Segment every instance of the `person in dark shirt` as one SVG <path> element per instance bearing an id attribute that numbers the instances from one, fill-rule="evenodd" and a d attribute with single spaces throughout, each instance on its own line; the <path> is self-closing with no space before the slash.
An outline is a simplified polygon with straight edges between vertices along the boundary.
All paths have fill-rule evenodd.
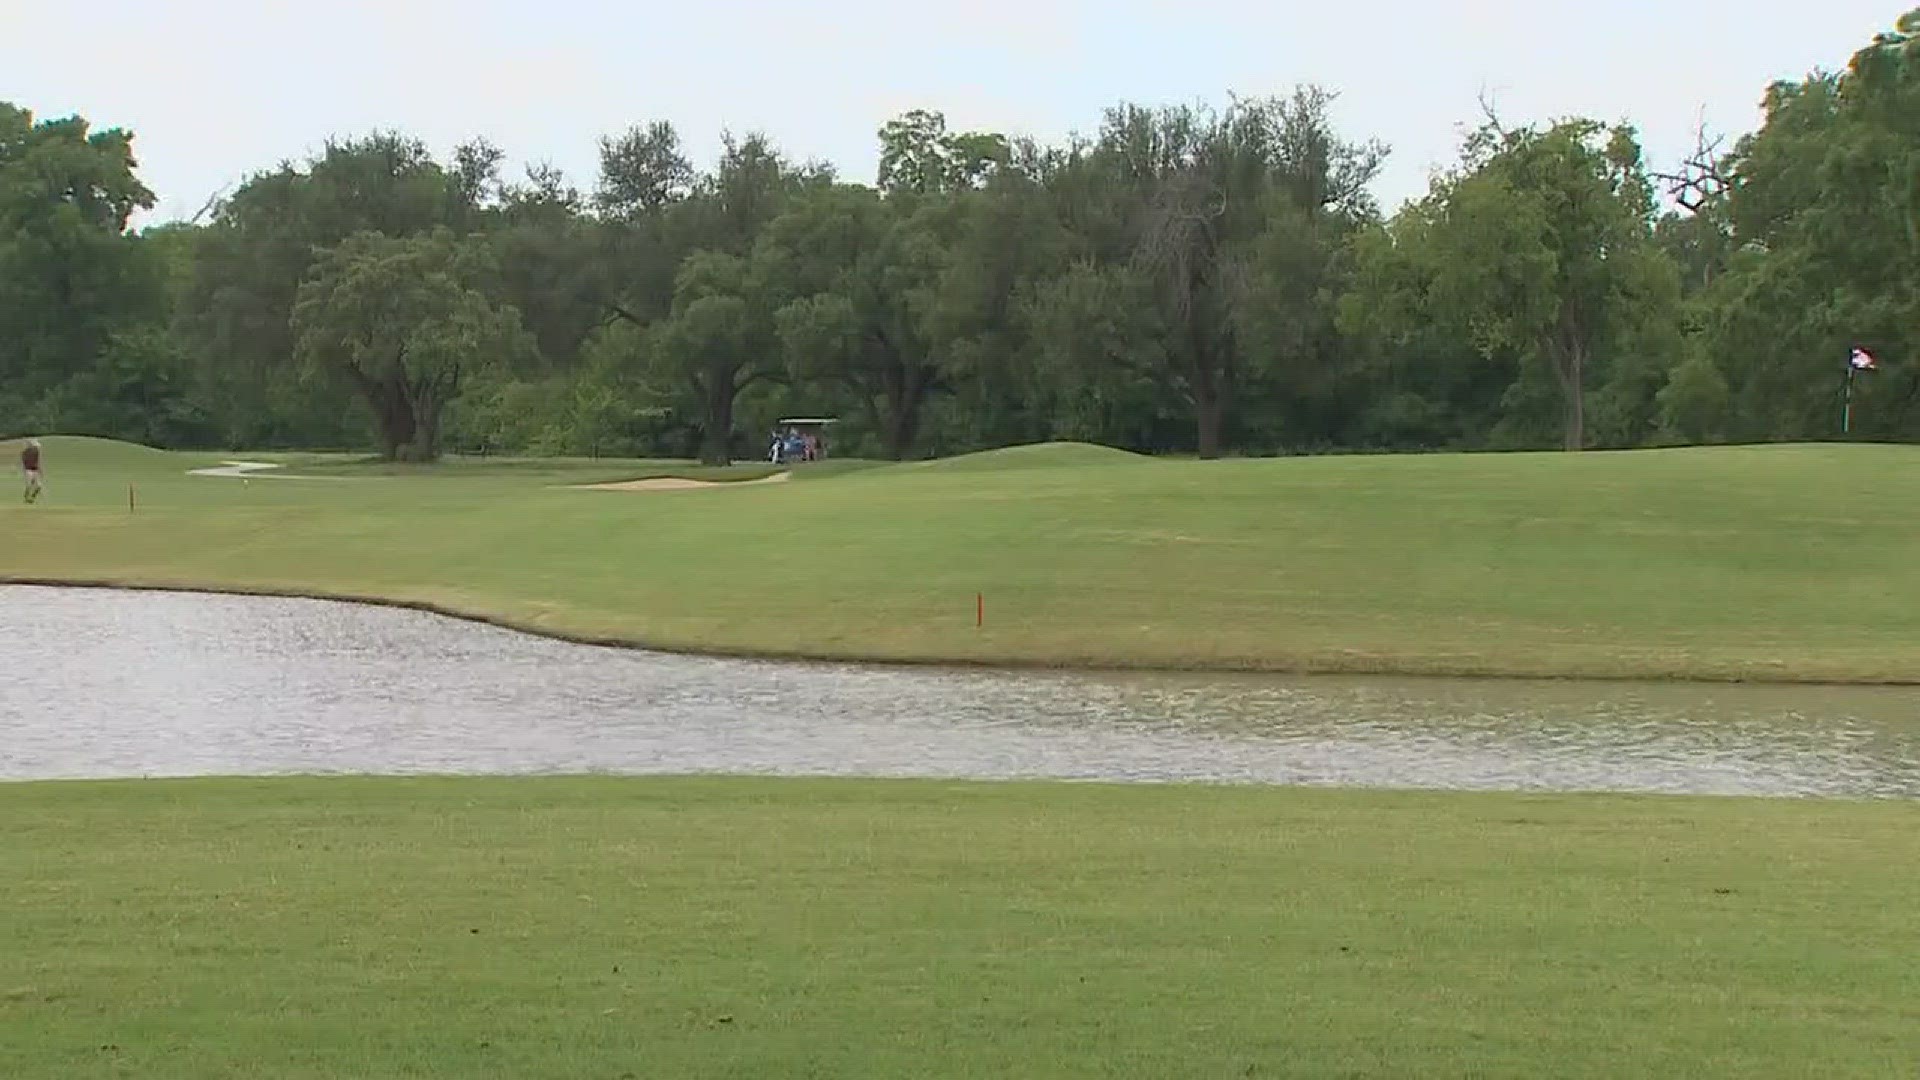
<path id="1" fill-rule="evenodd" d="M 41 455 L 41 445 L 37 439 L 29 439 L 21 453 L 21 464 L 25 478 L 25 501 L 30 504 L 36 501 L 40 495 L 43 487 Z"/>

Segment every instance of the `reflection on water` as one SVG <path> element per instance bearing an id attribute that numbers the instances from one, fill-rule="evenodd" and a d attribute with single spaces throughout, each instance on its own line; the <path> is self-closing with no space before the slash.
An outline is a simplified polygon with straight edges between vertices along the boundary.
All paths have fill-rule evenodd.
<path id="1" fill-rule="evenodd" d="M 1478 789 L 1554 789 L 1900 797 L 1920 794 L 1920 692 L 1906 689 L 1155 675 L 1012 674 L 783 664 L 681 657 L 571 645 L 419 613 L 301 600 L 0 587 L 6 649 L 0 680 L 0 779 L 290 773 L 729 773 L 1208 781 Z"/>

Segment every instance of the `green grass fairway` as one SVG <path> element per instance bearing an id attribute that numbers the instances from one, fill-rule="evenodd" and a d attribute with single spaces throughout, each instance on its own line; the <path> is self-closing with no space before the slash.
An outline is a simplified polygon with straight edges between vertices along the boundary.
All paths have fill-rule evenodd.
<path id="1" fill-rule="evenodd" d="M 1920 922 L 1913 918 L 1920 821 L 1912 804 L 1373 793 L 1141 786 L 599 779 L 589 780 L 308 780 L 31 784 L 0 787 L 8 879 L 0 905 L 0 1073 L 12 1080 L 405 1077 L 434 1078 L 807 1077 L 1822 1077 L 1911 1077 L 1920 1043 Z"/>
<path id="2" fill-rule="evenodd" d="M 1713 448 L 1613 453 L 1344 457 L 1208 462 L 1154 460 L 1088 446 L 1040 446 L 892 467 L 800 469 L 794 483 L 661 493 L 574 490 L 572 484 L 660 475 L 753 480 L 769 468 L 751 463 L 715 474 L 670 463 L 506 460 L 396 469 L 317 457 L 281 457 L 316 480 L 187 477 L 187 468 L 250 455 L 180 455 L 85 440 L 48 441 L 48 499 L 35 508 L 0 499 L 0 577 L 288 591 L 397 599 L 578 637 L 727 653 L 897 660 L 1320 671 L 1920 682 L 1920 448 L 1870 445 Z M 985 594 L 986 627 L 975 629 L 975 593 Z"/>

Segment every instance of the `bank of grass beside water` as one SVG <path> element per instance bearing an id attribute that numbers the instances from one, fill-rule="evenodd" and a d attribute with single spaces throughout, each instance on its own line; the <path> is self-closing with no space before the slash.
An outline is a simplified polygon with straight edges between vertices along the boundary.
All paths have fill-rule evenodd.
<path id="1" fill-rule="evenodd" d="M 256 590 L 397 600 L 566 636 L 716 653 L 922 662 L 1338 672 L 1862 682 L 1920 682 L 1920 448 L 1865 445 L 1727 447 L 1625 452 L 1167 461 L 1082 445 L 1028 447 L 924 464 L 800 467 L 795 483 L 653 493 L 578 490 L 579 485 L 656 476 L 747 480 L 767 475 L 763 464 L 707 473 L 685 463 L 505 459 L 397 469 L 334 456 L 171 454 L 91 440 L 48 439 L 49 496 L 35 508 L 0 499 L 0 578 Z M 311 480 L 188 477 L 187 469 L 232 458 L 282 461 Z M 985 596 L 985 627 L 976 627 L 976 594 Z"/>
<path id="2" fill-rule="evenodd" d="M 643 1077 L 930 1076 L 1910 1077 L 1920 1045 L 1920 925 L 1912 917 L 1920 822 L 1911 804 L 1100 785 L 718 779 L 278 779 L 0 785 L 8 874 L 0 911 L 0 1076 L 27 1078 Z"/>

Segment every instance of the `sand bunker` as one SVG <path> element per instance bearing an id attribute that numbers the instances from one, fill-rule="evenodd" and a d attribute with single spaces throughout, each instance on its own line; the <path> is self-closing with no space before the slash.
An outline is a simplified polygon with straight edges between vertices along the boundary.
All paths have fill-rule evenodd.
<path id="1" fill-rule="evenodd" d="M 189 475 L 236 477 L 244 477 L 249 475 L 283 467 L 276 463 L 270 463 L 239 461 L 226 461 L 220 466 L 189 470 Z"/>
<path id="2" fill-rule="evenodd" d="M 355 479 L 350 477 L 297 474 L 273 471 L 283 469 L 281 464 L 243 461 L 225 461 L 220 466 L 188 470 L 189 474 L 199 476 L 273 479 L 284 480 L 338 480 Z"/>
<path id="3" fill-rule="evenodd" d="M 784 472 L 753 480 L 731 481 L 708 481 L 674 477 L 660 477 L 627 481 L 579 485 L 572 485 L 579 489 L 639 492 L 685 490 L 705 490 L 741 487 L 786 482 L 791 478 L 791 473 Z"/>

